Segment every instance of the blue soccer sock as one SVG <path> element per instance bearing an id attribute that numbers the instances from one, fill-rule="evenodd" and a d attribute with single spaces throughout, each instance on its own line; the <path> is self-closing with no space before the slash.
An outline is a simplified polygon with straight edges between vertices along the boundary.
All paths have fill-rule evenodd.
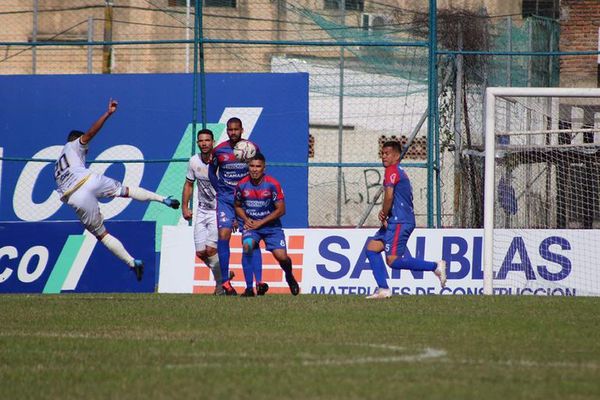
<path id="1" fill-rule="evenodd" d="M 242 263 L 243 271 L 247 289 L 253 289 L 253 271 L 254 255 L 252 251 L 250 254 L 243 252 L 242 257 Z"/>
<path id="2" fill-rule="evenodd" d="M 255 279 L 257 283 L 262 282 L 262 256 L 260 248 L 258 246 L 253 250 L 252 261 L 252 266 Z"/>
<path id="3" fill-rule="evenodd" d="M 222 283 L 226 282 L 229 278 L 229 265 L 230 253 L 229 240 L 223 239 L 219 239 L 217 242 L 217 250 L 220 266 L 221 274 L 222 280 L 221 278 Z"/>
<path id="4" fill-rule="evenodd" d="M 431 262 L 405 255 L 406 256 L 396 258 L 390 267 L 393 269 L 405 269 L 419 271 L 434 271 L 437 266 L 437 262 Z"/>
<path id="5" fill-rule="evenodd" d="M 369 250 L 366 250 L 366 255 L 369 261 L 375 279 L 379 288 L 388 289 L 389 287 L 387 283 L 387 274 L 385 265 L 382 258 L 381 253 Z"/>

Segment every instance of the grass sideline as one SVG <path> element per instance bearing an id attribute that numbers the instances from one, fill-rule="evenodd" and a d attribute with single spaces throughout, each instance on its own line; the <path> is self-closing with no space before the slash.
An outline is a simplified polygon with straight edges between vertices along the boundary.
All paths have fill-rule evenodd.
<path id="1" fill-rule="evenodd" d="M 397 296 L 384 301 L 367 301 L 361 297 L 304 295 L 296 297 L 275 295 L 258 298 L 229 298 L 202 295 L 65 294 L 59 295 L 0 295 L 0 399 L 96 399 L 158 398 L 296 399 L 389 399 L 412 398 L 442 399 L 591 399 L 600 397 L 600 298 L 441 296 Z"/>

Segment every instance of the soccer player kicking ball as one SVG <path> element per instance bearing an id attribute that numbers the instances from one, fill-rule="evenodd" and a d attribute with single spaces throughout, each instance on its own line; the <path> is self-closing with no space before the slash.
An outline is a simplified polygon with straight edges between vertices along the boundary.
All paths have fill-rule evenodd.
<path id="1" fill-rule="evenodd" d="M 91 233 L 116 256 L 127 264 L 135 274 L 138 281 L 142 279 L 144 267 L 142 260 L 136 259 L 129 254 L 119 239 L 111 235 L 104 226 L 104 220 L 99 208 L 98 198 L 128 197 L 142 201 L 158 201 L 174 209 L 179 208 L 179 201 L 170 197 L 164 197 L 139 187 L 125 187 L 118 181 L 90 171 L 85 165 L 85 160 L 89 143 L 100 130 L 106 121 L 117 109 L 118 102 L 110 98 L 107 111 L 85 132 L 73 130 L 69 134 L 60 156 L 55 163 L 55 170 L 54 174 L 58 192 L 61 196 L 61 201 L 72 207 L 87 230 Z"/>
<path id="2" fill-rule="evenodd" d="M 442 288 L 446 285 L 446 261 L 431 262 L 414 258 L 406 251 L 406 244 L 415 226 L 412 189 L 409 178 L 404 170 L 399 166 L 401 151 L 400 143 L 396 141 L 388 141 L 383 144 L 382 151 L 382 161 L 385 168 L 384 183 L 384 198 L 381 210 L 377 216 L 383 225 L 367 243 L 366 255 L 369 260 L 378 287 L 374 293 L 365 298 L 370 299 L 379 299 L 392 297 L 392 293 L 387 283 L 385 267 L 380 253 L 385 250 L 387 265 L 394 269 L 402 269 L 432 271 L 439 278 Z"/>
<path id="3" fill-rule="evenodd" d="M 212 154 L 212 161 L 209 170 L 209 177 L 217 195 L 217 213 L 218 235 L 217 250 L 221 270 L 222 284 L 227 295 L 236 295 L 237 293 L 231 284 L 229 276 L 230 244 L 231 235 L 237 227 L 238 222 L 236 221 L 233 196 L 235 188 L 239 181 L 248 175 L 248 166 L 246 160 L 238 160 L 234 153 L 234 147 L 242 138 L 243 130 L 242 123 L 239 118 L 234 117 L 227 120 L 227 132 L 229 139 L 214 148 Z M 253 143 L 257 150 L 258 146 Z"/>
<path id="4" fill-rule="evenodd" d="M 221 272 L 216 248 L 218 239 L 215 190 L 212 186 L 208 174 L 208 170 L 211 159 L 211 154 L 214 144 L 214 136 L 212 131 L 208 129 L 201 129 L 197 135 L 197 144 L 200 152 L 190 158 L 182 195 L 182 214 L 184 219 L 191 221 L 193 214 L 189 206 L 195 180 L 198 187 L 198 199 L 194 229 L 194 240 L 197 257 L 203 260 L 212 271 L 216 284 L 214 294 L 219 295 L 226 294 L 221 284 Z"/>
<path id="5" fill-rule="evenodd" d="M 278 181 L 271 176 L 265 174 L 265 158 L 260 152 L 249 160 L 249 176 L 243 178 L 235 188 L 234 203 L 236 215 L 243 220 L 242 237 L 243 249 L 242 264 L 246 282 L 246 288 L 242 296 L 251 297 L 255 295 L 253 287 L 253 276 L 257 284 L 256 295 L 265 295 L 268 289 L 268 284 L 262 281 L 262 264 L 259 243 L 263 239 L 267 250 L 271 252 L 283 270 L 292 295 L 297 295 L 301 291 L 292 271 L 292 262 L 287 253 L 285 237 L 280 219 L 285 213 L 285 207 L 284 194 Z"/>

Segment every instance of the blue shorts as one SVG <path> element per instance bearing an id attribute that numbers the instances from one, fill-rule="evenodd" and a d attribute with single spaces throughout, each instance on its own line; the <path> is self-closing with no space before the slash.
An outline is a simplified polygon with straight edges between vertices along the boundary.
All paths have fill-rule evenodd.
<path id="1" fill-rule="evenodd" d="M 413 224 L 388 223 L 387 228 L 380 228 L 371 239 L 381 241 L 384 243 L 385 253 L 389 256 L 393 255 L 401 257 L 405 254 L 407 242 L 410 236 L 415 227 Z"/>
<path id="2" fill-rule="evenodd" d="M 257 243 L 263 240 L 268 251 L 272 251 L 278 249 L 286 249 L 286 242 L 284 233 L 282 227 L 267 227 L 263 228 L 260 228 L 256 230 L 247 230 L 242 233 L 242 241 L 245 241 L 247 239 L 253 239 Z"/>
<path id="3" fill-rule="evenodd" d="M 238 227 L 241 226 L 237 217 L 234 209 L 233 202 L 225 199 L 220 199 L 217 196 L 217 209 L 216 207 L 217 215 L 217 228 L 220 229 L 225 228 L 232 229 L 234 220 L 238 220 Z"/>

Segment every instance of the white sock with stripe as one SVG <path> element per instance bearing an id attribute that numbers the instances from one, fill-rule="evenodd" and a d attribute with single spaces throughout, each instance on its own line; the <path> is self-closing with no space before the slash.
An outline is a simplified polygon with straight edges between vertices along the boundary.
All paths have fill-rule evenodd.
<path id="1" fill-rule="evenodd" d="M 221 281 L 221 273 L 219 261 L 217 253 L 216 255 L 210 256 L 207 259 L 207 264 L 212 271 L 216 282 L 220 283 Z"/>
<path id="2" fill-rule="evenodd" d="M 120 240 L 113 236 L 108 233 L 102 238 L 101 243 L 105 246 L 116 256 L 128 265 L 128 266 L 133 267 L 134 265 L 134 259 L 127 251 Z"/>
<path id="3" fill-rule="evenodd" d="M 139 187 L 130 186 L 128 189 L 128 197 L 140 201 L 153 201 L 162 202 L 164 199 L 164 197 L 143 188 Z"/>

